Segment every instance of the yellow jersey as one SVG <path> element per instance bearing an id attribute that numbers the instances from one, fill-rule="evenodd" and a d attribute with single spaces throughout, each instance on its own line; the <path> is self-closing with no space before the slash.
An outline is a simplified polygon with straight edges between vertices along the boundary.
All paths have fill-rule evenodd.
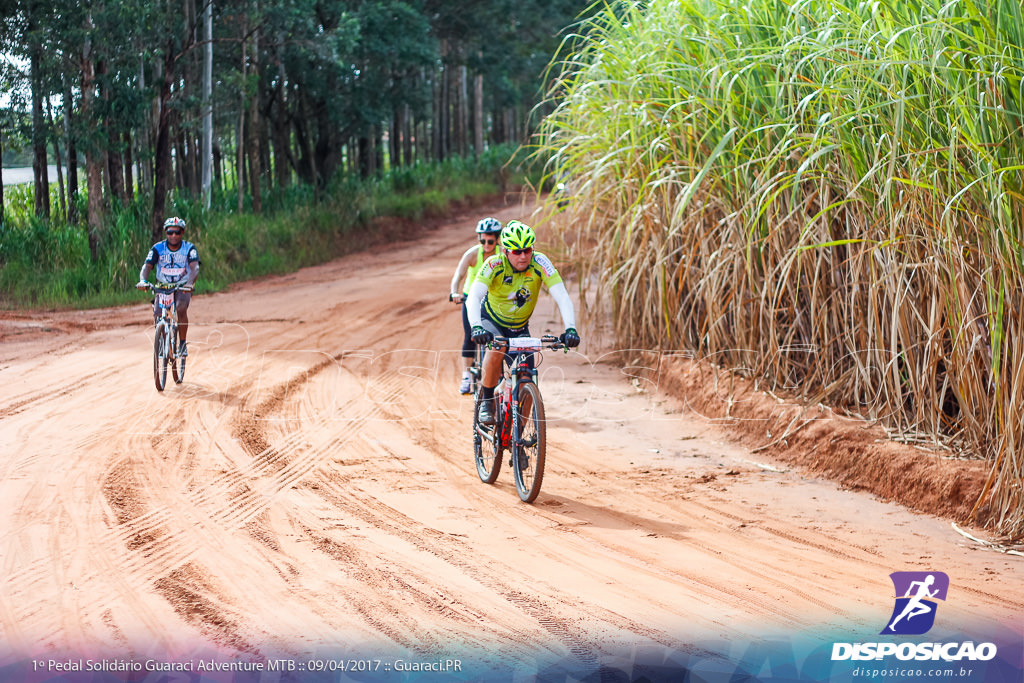
<path id="1" fill-rule="evenodd" d="M 465 278 L 462 287 L 462 291 L 464 295 L 468 294 L 469 289 L 484 262 L 483 251 L 483 247 L 479 244 L 476 248 L 477 252 L 473 262 L 469 264 Z"/>
<path id="2" fill-rule="evenodd" d="M 497 322 L 509 328 L 518 328 L 526 325 L 536 306 L 538 294 L 543 284 L 549 288 L 562 282 L 560 275 L 548 257 L 541 253 L 534 251 L 532 259 L 524 271 L 516 272 L 503 254 L 493 256 L 486 260 L 477 273 L 476 281 L 484 283 L 489 289 L 484 302 L 484 311 Z"/>

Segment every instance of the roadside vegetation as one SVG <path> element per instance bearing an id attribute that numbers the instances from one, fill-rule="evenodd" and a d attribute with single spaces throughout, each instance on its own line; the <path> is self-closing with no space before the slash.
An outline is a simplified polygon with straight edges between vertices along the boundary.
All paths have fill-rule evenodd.
<path id="1" fill-rule="evenodd" d="M 284 271 L 330 258 L 372 240 L 376 216 L 416 218 L 443 211 L 452 201 L 491 195 L 517 181 L 513 151 L 533 134 L 543 113 L 543 69 L 559 49 L 568 50 L 575 39 L 562 39 L 590 5 L 590 0 L 496 0 L 484 3 L 319 0 L 186 2 L 174 6 L 142 0 L 116 0 L 99 4 L 56 0 L 48 3 L 15 2 L 0 13 L 0 159 L 33 167 L 32 185 L 0 189 L 0 306 L 90 306 L 117 302 L 137 272 L 140 256 L 162 236 L 162 224 L 169 215 L 183 215 L 191 225 L 187 236 L 201 246 L 204 262 L 200 291 L 247 278 Z M 49 164 L 57 167 L 56 184 L 44 172 Z"/>
<path id="2" fill-rule="evenodd" d="M 199 246 L 203 264 L 197 292 L 213 292 L 229 284 L 265 275 L 289 272 L 355 251 L 376 239 L 379 228 L 376 218 L 391 217 L 416 221 L 444 215 L 454 203 L 496 196 L 508 182 L 516 185 L 529 182 L 530 167 L 513 145 L 493 147 L 478 159 L 451 158 L 445 161 L 393 169 L 377 178 L 340 177 L 317 198 L 311 186 L 298 184 L 264 196 L 262 215 L 234 210 L 235 193 L 217 194 L 210 210 L 184 196 L 173 198 L 169 215 L 180 215 L 190 225 L 185 237 Z M 133 288 L 143 259 L 153 242 L 145 197 L 110 214 L 97 260 L 91 258 L 87 232 L 79 226 L 61 226 L 34 215 L 31 185 L 8 188 L 7 225 L 0 233 L 0 305 L 86 308 L 139 300 Z"/>
<path id="3" fill-rule="evenodd" d="M 795 0 L 655 0 L 614 4 L 597 17 L 584 45 L 552 75 L 551 104 L 557 109 L 545 121 L 542 149 L 552 159 L 551 178 L 570 179 L 571 201 L 554 215 L 582 269 L 598 278 L 596 306 L 610 305 L 617 338 L 630 348 L 684 348 L 757 377 L 767 385 L 880 422 L 897 438 L 947 447 L 991 463 L 991 475 L 976 509 L 980 518 L 1012 538 L 1024 535 L 1024 332 L 1024 164 L 1024 27 L 1019 0 Z"/>

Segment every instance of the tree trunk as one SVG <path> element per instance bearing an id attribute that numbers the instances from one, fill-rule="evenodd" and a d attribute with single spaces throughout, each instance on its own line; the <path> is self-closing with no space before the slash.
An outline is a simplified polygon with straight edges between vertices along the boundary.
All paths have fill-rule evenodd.
<path id="1" fill-rule="evenodd" d="M 458 131 L 457 138 L 457 146 L 459 155 L 463 157 L 467 156 L 468 148 L 468 103 L 467 70 L 466 66 L 462 65 L 457 69 L 457 127 Z"/>
<path id="2" fill-rule="evenodd" d="M 434 74 L 433 85 L 434 100 L 433 105 L 432 135 L 433 141 L 433 161 L 443 161 L 445 157 L 445 132 L 447 125 L 447 120 L 445 108 L 447 103 L 445 88 L 447 78 L 444 60 L 447 50 L 446 41 L 441 40 L 440 51 L 441 62 L 439 70 Z"/>
<path id="3" fill-rule="evenodd" d="M 152 234 L 155 242 L 161 238 L 168 187 L 168 178 L 170 174 L 171 152 L 170 112 L 168 106 L 174 74 L 175 61 L 173 40 L 168 40 L 164 57 L 160 93 L 157 102 L 158 107 L 154 172 L 154 197 L 151 224 Z"/>
<path id="4" fill-rule="evenodd" d="M 70 78 L 64 77 L 64 131 L 66 140 L 68 159 L 68 204 L 67 223 L 72 224 L 77 224 L 79 220 L 78 209 L 78 197 L 79 193 L 78 182 L 78 167 L 77 148 L 72 130 L 72 119 L 74 108 L 74 102 L 71 87 Z"/>
<path id="5" fill-rule="evenodd" d="M 200 141 L 196 136 L 191 126 L 183 126 L 183 130 L 185 138 L 185 145 L 187 152 L 188 178 L 189 178 L 188 186 L 191 198 L 199 198 L 201 195 L 201 165 L 199 157 Z"/>
<path id="6" fill-rule="evenodd" d="M 107 181 L 111 197 L 123 206 L 126 202 L 123 179 L 123 172 L 119 136 L 117 130 L 117 123 L 110 116 L 104 123 L 107 141 L 106 148 L 106 163 Z M 103 77 L 108 73 L 107 60 L 96 60 L 96 74 L 100 83 L 102 97 L 106 105 L 107 113 L 111 111 L 110 102 L 111 95 L 109 87 L 103 82 Z"/>
<path id="7" fill-rule="evenodd" d="M 43 82 L 41 70 L 41 46 L 33 44 L 31 48 L 31 56 L 30 60 L 31 70 L 32 96 L 32 126 L 34 189 L 34 201 L 35 215 L 48 218 L 50 214 L 47 149 L 46 142 L 46 125 L 43 113 Z"/>
<path id="8" fill-rule="evenodd" d="M 380 126 L 372 126 L 372 136 L 374 156 L 374 174 L 378 177 L 382 176 L 384 169 L 384 155 L 383 132 Z"/>
<path id="9" fill-rule="evenodd" d="M 4 229 L 5 225 L 4 215 L 5 209 L 2 170 L 2 164 L 0 164 L 0 229 Z M 0 158 L 2 158 L 3 152 L 3 132 L 0 128 Z"/>
<path id="10" fill-rule="evenodd" d="M 479 159 L 483 151 L 483 75 L 478 73 L 474 79 L 474 90 L 473 109 L 474 151 L 476 159 Z"/>
<path id="11" fill-rule="evenodd" d="M 88 201 L 87 216 L 87 227 L 91 258 L 95 262 L 99 257 L 99 246 L 103 224 L 102 154 L 95 149 L 95 136 L 88 136 L 87 141 L 92 142 L 86 146 L 86 172 Z M 95 133 L 94 101 L 95 97 L 95 73 L 90 35 L 93 29 L 91 15 L 86 20 L 86 32 L 82 60 L 82 103 L 81 107 L 82 119 Z"/>
<path id="12" fill-rule="evenodd" d="M 140 152 L 138 156 L 141 171 L 139 179 L 140 187 L 143 193 L 149 193 L 153 187 L 153 164 L 150 158 L 153 150 L 153 124 L 156 117 L 156 105 L 150 110 L 150 116 L 145 119 L 145 123 L 141 126 L 139 145 Z M 146 88 L 145 67 L 145 58 L 140 55 L 139 68 L 139 77 L 138 82 L 140 91 L 144 92 Z M 157 96 L 153 102 L 159 101 Z"/>
<path id="13" fill-rule="evenodd" d="M 204 51 L 203 70 L 203 115 L 202 138 L 202 196 L 205 209 L 210 209 L 212 196 L 212 158 L 213 150 L 212 131 L 213 127 L 212 118 L 212 69 L 213 57 L 212 34 L 212 10 L 213 0 L 206 0 L 204 12 L 204 39 L 206 43 Z"/>
<path id="14" fill-rule="evenodd" d="M 245 37 L 248 30 L 247 14 L 242 21 L 241 69 L 242 83 L 238 125 L 236 135 L 236 157 L 237 175 L 236 179 L 237 193 L 237 210 L 241 213 L 244 208 L 244 195 L 245 185 L 244 181 L 245 149 L 245 123 L 247 108 L 246 95 L 247 65 L 247 42 Z"/>
<path id="15" fill-rule="evenodd" d="M 173 145 L 175 149 L 174 158 L 174 167 L 175 187 L 179 190 L 185 190 L 188 186 L 188 178 L 186 165 L 187 161 L 187 154 L 185 148 L 184 135 L 180 123 L 180 113 L 176 110 L 172 110 L 170 119 L 170 126 L 172 134 Z M 172 89 L 176 92 L 178 88 Z"/>
<path id="16" fill-rule="evenodd" d="M 292 120 L 295 130 L 295 136 L 299 151 L 299 161 L 296 170 L 302 180 L 316 185 L 315 178 L 315 170 L 313 165 L 312 146 L 309 140 L 306 125 L 308 108 L 306 103 L 307 97 L 300 87 L 297 91 L 298 99 L 298 113 Z"/>
<path id="17" fill-rule="evenodd" d="M 54 148 L 56 160 L 56 167 L 58 182 L 58 199 L 61 215 L 67 220 L 67 215 L 65 200 L 63 169 L 63 163 L 60 150 L 59 136 L 56 132 L 52 111 L 52 107 L 49 96 L 46 97 L 47 117 L 50 131 L 52 131 Z"/>
<path id="18" fill-rule="evenodd" d="M 401 157 L 401 104 L 393 107 L 391 120 L 389 126 L 389 138 L 388 142 L 390 161 L 390 168 L 394 169 L 402 166 Z"/>
<path id="19" fill-rule="evenodd" d="M 290 157 L 287 113 L 286 108 L 286 76 L 283 63 L 281 59 L 281 43 L 283 43 L 283 36 L 279 36 L 278 45 L 275 49 L 275 62 L 278 74 L 278 82 L 274 94 L 274 115 L 272 119 L 273 143 L 274 155 L 273 153 L 274 170 L 277 187 L 284 187 L 289 184 L 291 175 L 287 161 Z"/>
<path id="20" fill-rule="evenodd" d="M 127 196 L 124 184 L 124 173 L 123 162 L 116 127 L 108 123 L 107 127 L 109 148 L 106 153 L 107 161 L 107 177 L 111 195 L 122 206 L 127 203 Z"/>
<path id="21" fill-rule="evenodd" d="M 250 171 L 249 177 L 253 212 L 257 214 L 262 212 L 260 185 L 260 179 L 262 172 L 259 146 L 260 138 L 260 127 L 259 66 L 259 33 L 258 28 L 253 33 L 252 60 L 252 69 L 257 81 L 249 106 L 249 119 L 248 152 Z M 259 11 L 257 2 L 257 17 Z"/>
<path id="22" fill-rule="evenodd" d="M 191 197 L 197 199 L 201 197 L 202 187 L 202 168 L 200 150 L 200 138 L 193 123 L 193 116 L 182 116 L 180 120 L 183 131 L 187 156 L 188 182 L 188 189 Z M 200 88 L 200 99 L 202 95 L 202 57 L 198 50 L 194 50 L 189 53 L 185 75 L 184 91 L 187 103 L 193 101 L 196 85 Z M 190 31 L 194 41 L 198 38 L 197 32 L 200 27 L 200 19 L 196 10 L 195 0 L 188 0 L 187 14 Z"/>
<path id="23" fill-rule="evenodd" d="M 361 135 L 358 140 L 358 160 L 360 175 L 361 178 L 368 178 L 372 172 L 371 161 L 370 138 L 366 135 Z"/>
<path id="24" fill-rule="evenodd" d="M 219 143 L 215 141 L 212 146 L 213 164 L 213 184 L 221 193 L 225 192 L 223 173 L 223 154 Z"/>
<path id="25" fill-rule="evenodd" d="M 405 104 L 402 109 L 402 122 L 403 162 L 407 166 L 414 164 L 413 147 L 413 132 L 414 128 L 412 124 L 413 120 L 412 114 L 409 105 Z"/>
<path id="26" fill-rule="evenodd" d="M 133 180 L 132 136 L 130 131 L 126 129 L 123 134 L 124 152 L 124 171 L 125 175 L 124 182 L 126 199 L 130 202 L 134 197 L 135 193 Z"/>

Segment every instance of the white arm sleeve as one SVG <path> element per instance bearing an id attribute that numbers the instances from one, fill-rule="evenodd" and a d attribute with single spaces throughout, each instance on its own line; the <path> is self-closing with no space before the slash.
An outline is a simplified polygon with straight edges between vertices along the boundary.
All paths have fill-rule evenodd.
<path id="1" fill-rule="evenodd" d="M 473 282 L 470 288 L 466 302 L 468 319 L 471 326 L 479 326 L 481 323 L 481 304 L 488 291 L 487 285 L 482 282 Z"/>
<path id="2" fill-rule="evenodd" d="M 450 294 L 461 294 L 461 281 L 468 269 L 470 264 L 475 257 L 478 247 L 474 246 L 465 252 L 459 262 L 452 279 L 450 289 Z"/>
<path id="3" fill-rule="evenodd" d="M 557 283 L 549 288 L 550 293 L 555 300 L 559 308 L 563 321 L 564 325 L 567 329 L 576 327 L 573 303 L 564 283 Z"/>

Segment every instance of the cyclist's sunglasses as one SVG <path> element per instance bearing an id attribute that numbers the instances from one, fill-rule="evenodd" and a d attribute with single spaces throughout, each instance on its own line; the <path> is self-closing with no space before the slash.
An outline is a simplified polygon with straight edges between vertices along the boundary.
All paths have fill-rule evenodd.
<path id="1" fill-rule="evenodd" d="M 497 240 L 495 238 L 485 239 L 487 238 L 482 238 L 479 240 L 480 244 L 487 245 L 492 245 L 496 244 Z"/>
<path id="2" fill-rule="evenodd" d="M 524 249 L 509 249 L 510 253 L 517 256 L 532 253 L 533 249 L 532 246 Z"/>
<path id="3" fill-rule="evenodd" d="M 170 230 L 167 230 L 166 233 L 168 235 L 179 235 L 183 234 L 183 231 L 179 229 L 174 229 Z"/>

